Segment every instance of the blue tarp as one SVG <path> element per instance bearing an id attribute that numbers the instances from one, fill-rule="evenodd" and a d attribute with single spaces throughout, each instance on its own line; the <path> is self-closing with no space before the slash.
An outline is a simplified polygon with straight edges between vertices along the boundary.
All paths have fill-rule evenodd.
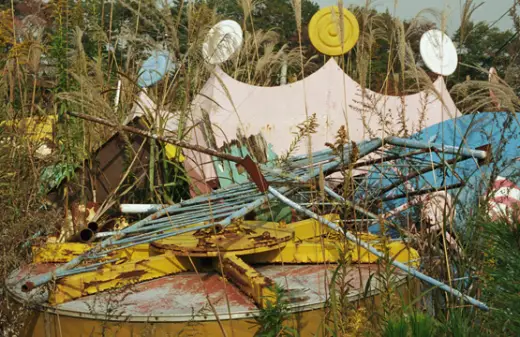
<path id="1" fill-rule="evenodd" d="M 505 113 L 478 113 L 480 114 L 467 115 L 429 127 L 409 138 L 427 143 L 433 143 L 454 146 L 462 146 L 474 149 L 489 144 L 491 148 L 492 160 L 488 163 L 479 163 L 474 159 L 459 161 L 451 166 L 465 183 L 464 187 L 448 191 L 456 199 L 456 218 L 455 225 L 459 228 L 463 228 L 466 221 L 476 208 L 479 198 L 486 194 L 491 177 L 501 176 L 518 184 L 520 180 L 520 162 L 516 159 L 520 157 L 520 131 L 519 122 L 514 115 Z M 368 195 L 377 200 L 377 191 L 399 180 L 404 176 L 422 167 L 442 162 L 441 156 L 446 160 L 452 159 L 455 155 L 429 153 L 425 153 L 406 159 L 402 159 L 395 162 L 374 165 L 370 170 L 367 178 L 361 185 L 357 192 L 359 198 L 366 199 Z M 412 179 L 410 183 L 414 190 L 457 184 L 461 181 L 448 169 L 439 169 L 433 172 L 429 172 Z M 379 212 L 385 212 L 395 208 L 407 202 L 407 198 L 403 198 L 385 202 Z M 402 184 L 384 194 L 383 198 L 407 193 L 406 187 Z M 376 233 L 380 230 L 379 225 L 373 225 L 370 230 Z M 410 149 L 399 149 L 399 153 L 410 152 Z"/>

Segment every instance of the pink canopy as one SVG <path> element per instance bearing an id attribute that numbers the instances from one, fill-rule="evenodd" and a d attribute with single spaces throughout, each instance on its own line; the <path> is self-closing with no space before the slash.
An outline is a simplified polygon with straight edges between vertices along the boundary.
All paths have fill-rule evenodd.
<path id="1" fill-rule="evenodd" d="M 350 139 L 357 142 L 366 139 L 390 135 L 407 136 L 423 128 L 460 115 L 447 89 L 443 78 L 439 77 L 433 84 L 433 90 L 405 96 L 386 96 L 365 89 L 344 73 L 334 60 L 330 59 L 321 69 L 301 81 L 277 87 L 259 87 L 240 82 L 227 75 L 223 70 L 218 67 L 192 103 L 192 130 L 189 141 L 195 144 L 208 146 L 202 131 L 204 127 L 202 121 L 203 111 L 209 115 L 216 143 L 219 147 L 231 140 L 236 139 L 238 134 L 245 136 L 254 135 L 261 133 L 274 152 L 280 155 L 285 153 L 293 140 L 298 125 L 306 120 L 306 116 L 317 114 L 318 132 L 312 135 L 311 151 L 324 149 L 326 142 L 334 142 L 336 134 L 341 125 L 347 125 Z M 211 157 L 203 154 L 186 153 L 190 161 L 189 168 L 193 176 L 200 177 L 204 181 L 214 180 L 216 176 Z M 305 139 L 293 154 L 308 153 L 307 141 Z"/>
<path id="2" fill-rule="evenodd" d="M 201 116 L 203 110 L 209 114 L 218 147 L 232 139 L 237 138 L 237 133 L 248 135 L 262 133 L 268 144 L 272 144 L 274 151 L 279 155 L 287 151 L 294 137 L 298 124 L 306 120 L 306 116 L 316 113 L 319 125 L 317 133 L 312 135 L 312 151 L 323 149 L 326 142 L 334 142 L 336 134 L 341 125 L 347 126 L 351 140 L 356 141 L 389 135 L 409 135 L 423 128 L 460 115 L 448 91 L 441 76 L 433 84 L 436 92 L 422 92 L 406 96 L 386 96 L 364 89 L 344 72 L 332 58 L 320 69 L 303 80 L 294 83 L 276 87 L 259 87 L 240 82 L 232 78 L 217 68 L 193 103 L 193 117 Z M 296 154 L 308 152 L 307 143 L 303 141 Z"/>

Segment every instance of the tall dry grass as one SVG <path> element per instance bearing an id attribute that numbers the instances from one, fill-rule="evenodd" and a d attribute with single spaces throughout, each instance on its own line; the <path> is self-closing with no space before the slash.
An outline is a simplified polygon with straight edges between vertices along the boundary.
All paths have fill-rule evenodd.
<path id="1" fill-rule="evenodd" d="M 4 164 L 0 170 L 0 240 L 2 244 L 0 274 L 2 281 L 9 272 L 29 258 L 28 250 L 23 245 L 29 237 L 41 231 L 52 233 L 62 223 L 67 194 L 58 208 L 49 207 L 42 192 L 41 174 L 44 168 L 57 163 L 79 165 L 115 131 L 70 119 L 64 113 L 68 108 L 121 123 L 128 117 L 139 102 L 137 98 L 142 91 L 136 84 L 140 64 L 152 49 L 165 49 L 172 53 L 178 68 L 146 93 L 156 105 L 156 110 L 147 112 L 152 130 L 159 133 L 165 132 L 164 109 L 169 117 L 178 120 L 177 138 L 185 137 L 191 115 L 190 104 L 214 70 L 204 62 L 201 53 L 203 40 L 212 25 L 224 18 L 203 2 L 178 1 L 175 10 L 156 7 L 153 0 L 124 0 L 101 4 L 95 1 L 71 3 L 64 0 L 52 0 L 44 9 L 24 18 L 24 25 L 14 25 L 14 1 L 0 15 L 0 47 L 10 49 L 0 55 L 5 70 L 0 80 L 1 118 L 10 121 L 37 116 L 59 115 L 60 119 L 56 126 L 55 149 L 51 156 L 43 160 L 35 158 L 32 144 L 24 140 L 23 130 L 4 129 L 2 136 L 11 137 L 1 145 L 1 159 Z M 355 9 L 360 25 L 360 39 L 355 49 L 339 61 L 344 70 L 365 88 L 385 93 L 410 93 L 433 88 L 431 77 L 419 66 L 417 39 L 430 25 L 424 23 L 426 15 L 442 28 L 445 24 L 445 14 L 426 9 L 407 24 L 394 17 L 378 15 L 373 9 L 373 2 L 367 0 L 366 5 Z M 242 26 L 252 28 L 245 32 L 244 44 L 240 52 L 222 66 L 226 73 L 241 81 L 260 86 L 279 85 L 281 67 L 286 62 L 290 75 L 300 79 L 316 70 L 322 64 L 321 57 L 307 57 L 309 47 L 303 45 L 302 0 L 290 1 L 294 10 L 299 46 L 293 49 L 274 32 L 255 29 L 254 19 L 251 14 L 260 3 L 248 0 L 240 0 Z M 397 316 L 414 313 L 417 307 L 408 307 L 394 296 L 388 261 L 381 261 L 379 277 L 385 287 L 386 303 L 391 309 L 378 314 L 358 309 L 355 303 L 347 303 L 348 283 L 345 270 L 356 266 L 346 259 L 339 264 L 336 281 L 339 291 L 332 299 L 328 318 L 334 329 L 326 333 L 330 335 L 360 335 L 364 333 L 379 334 L 393 324 Z M 404 229 L 404 233 L 424 257 L 423 269 L 436 278 L 446 279 L 452 264 L 465 268 L 482 260 L 475 251 L 448 251 L 442 240 L 432 234 Z M 452 93 L 463 97 L 458 104 L 464 107 L 464 113 L 474 113 L 490 106 L 489 89 L 493 90 L 504 109 L 510 112 L 518 111 L 517 89 L 502 81 L 495 83 L 468 81 L 455 86 Z M 459 304 L 437 292 L 432 296 L 421 296 L 421 309 L 435 309 L 433 313 L 440 322 L 458 322 L 459 311 L 471 318 L 473 313 L 459 309 Z M 468 0 L 463 4 L 462 27 L 479 5 Z M 0 307 L 0 326 L 6 327 L 9 307 L 4 299 Z M 156 202 L 170 202 L 151 185 L 149 199 Z M 347 172 L 345 176 L 343 195 L 351 197 L 352 174 Z M 381 42 L 385 44 L 383 69 L 375 69 L 374 58 L 381 55 Z M 333 210 L 352 217 L 352 209 L 338 204 Z M 119 103 L 114 107 L 117 84 L 120 79 L 122 90 Z M 366 230 L 367 222 L 358 222 L 352 230 L 362 232 Z M 303 146 L 307 133 L 298 136 L 294 146 Z M 383 111 L 376 111 L 383 125 L 388 122 Z M 11 329 L 20 328 L 21 323 L 12 316 Z M 361 204 L 364 208 L 377 210 L 381 204 Z M 317 193 L 311 201 L 330 202 Z M 349 142 L 348 135 L 338 136 L 338 142 Z M 41 13 L 50 13 L 52 20 L 45 21 Z M 153 181 L 153 170 L 148 173 L 148 180 Z M 443 223 L 444 228 L 451 228 L 453 223 Z M 382 74 L 380 82 L 372 80 Z"/>

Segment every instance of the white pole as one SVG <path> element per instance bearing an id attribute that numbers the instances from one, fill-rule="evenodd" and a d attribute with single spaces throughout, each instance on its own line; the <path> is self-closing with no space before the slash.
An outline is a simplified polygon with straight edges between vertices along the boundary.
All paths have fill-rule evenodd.
<path id="1" fill-rule="evenodd" d="M 157 204 L 122 204 L 121 203 L 120 208 L 121 213 L 130 214 L 134 214 L 153 213 L 158 211 L 163 208 L 167 207 L 167 205 Z"/>
<path id="2" fill-rule="evenodd" d="M 288 65 L 287 64 L 287 57 L 285 54 L 284 57 L 281 69 L 280 82 L 281 85 L 285 85 L 287 82 L 287 69 Z"/>
<path id="3" fill-rule="evenodd" d="M 121 80 L 118 80 L 116 92 L 115 99 L 115 109 L 114 109 L 116 112 L 119 104 L 121 90 L 122 82 Z"/>

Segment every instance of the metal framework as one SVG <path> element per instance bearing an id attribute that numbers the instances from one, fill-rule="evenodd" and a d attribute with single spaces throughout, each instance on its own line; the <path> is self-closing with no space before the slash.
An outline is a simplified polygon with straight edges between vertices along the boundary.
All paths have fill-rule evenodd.
<path id="1" fill-rule="evenodd" d="M 79 252 L 77 256 L 51 272 L 34 277 L 23 284 L 22 289 L 26 291 L 63 277 L 93 272 L 101 266 L 112 264 L 122 256 L 113 253 L 135 246 L 155 242 L 183 234 L 212 228 L 218 232 L 253 211 L 272 201 L 278 201 L 317 221 L 378 257 L 383 258 L 385 254 L 353 234 L 345 230 L 333 222 L 304 206 L 293 198 L 297 192 L 308 190 L 308 185 L 319 177 L 354 167 L 398 159 L 409 158 L 412 163 L 419 162 L 415 155 L 429 151 L 451 155 L 453 158 L 436 164 L 410 165 L 413 169 L 404 179 L 396 177 L 390 185 L 383 187 L 373 195 L 379 199 L 387 192 L 403 184 L 410 179 L 431 171 L 448 168 L 458 160 L 485 160 L 489 154 L 485 151 L 431 144 L 395 137 L 389 137 L 347 145 L 339 152 L 329 148 L 312 154 L 310 157 L 304 155 L 294 156 L 275 168 L 259 165 L 261 173 L 265 178 L 267 185 L 260 188 L 257 183 L 250 182 L 217 190 L 210 194 L 196 197 L 171 206 L 149 205 L 141 209 L 145 213 L 154 212 L 141 220 L 119 231 L 97 233 L 96 238 L 103 239 L 86 252 Z M 485 304 L 461 293 L 457 290 L 420 272 L 410 266 L 392 259 L 391 264 L 410 275 L 441 289 L 482 309 L 489 310 Z M 328 186 L 324 186 L 324 193 L 341 205 L 350 207 L 363 216 L 374 221 L 381 221 L 380 216 L 339 195 Z M 407 148 L 421 150 L 398 155 L 383 156 L 376 159 L 359 161 L 389 145 L 400 148 Z M 414 195 L 435 191 L 433 187 L 414 192 Z M 172 265 L 170 270 L 183 270 L 179 266 Z M 230 259 L 235 264 L 240 266 L 241 261 Z M 444 186 L 443 189 L 456 188 L 458 186 Z M 256 296 L 262 295 L 256 290 L 250 290 L 255 292 Z M 386 201 L 398 197 L 386 197 Z M 399 197 L 406 197 L 406 194 L 400 194 Z"/>

